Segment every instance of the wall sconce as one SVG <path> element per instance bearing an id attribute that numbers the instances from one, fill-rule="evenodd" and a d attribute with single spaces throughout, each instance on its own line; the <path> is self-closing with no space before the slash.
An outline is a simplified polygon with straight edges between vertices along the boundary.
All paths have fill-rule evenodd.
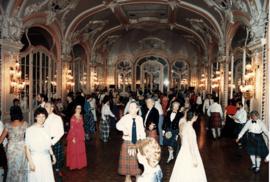
<path id="1" fill-rule="evenodd" d="M 243 96 L 247 99 L 249 99 L 254 96 L 255 90 L 255 86 L 254 88 L 255 82 L 255 75 L 256 65 L 249 64 L 248 63 L 245 67 L 246 72 L 244 76 L 244 80 L 242 85 L 240 85 L 240 91 L 245 95 Z"/>
<path id="2" fill-rule="evenodd" d="M 70 69 L 67 70 L 66 79 L 66 84 L 69 89 L 72 90 L 73 86 L 74 88 L 75 83 L 74 82 L 74 78 L 72 74 L 72 70 Z"/>
<path id="3" fill-rule="evenodd" d="M 205 89 L 206 85 L 206 81 L 205 74 L 202 74 L 201 77 L 200 81 L 199 88 L 204 89 Z"/>
<path id="4" fill-rule="evenodd" d="M 212 83 L 211 87 L 214 89 L 218 88 L 217 89 L 220 87 L 221 73 L 218 69 L 217 72 L 216 70 L 212 76 L 212 80 L 211 78 Z"/>
<path id="5" fill-rule="evenodd" d="M 87 82 L 87 78 L 86 77 L 87 75 L 84 71 L 83 76 L 83 77 L 80 82 L 82 86 L 85 86 Z"/>
<path id="6" fill-rule="evenodd" d="M 20 93 L 24 88 L 26 84 L 24 80 L 22 80 L 21 75 L 22 77 L 22 73 L 21 71 L 19 62 L 16 59 L 16 62 L 13 68 L 12 65 L 9 70 L 10 80 L 10 93 L 16 94 L 20 94 Z"/>

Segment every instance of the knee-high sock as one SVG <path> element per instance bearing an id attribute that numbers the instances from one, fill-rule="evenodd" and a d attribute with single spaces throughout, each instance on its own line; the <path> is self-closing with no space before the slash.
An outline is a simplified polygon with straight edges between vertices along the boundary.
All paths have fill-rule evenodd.
<path id="1" fill-rule="evenodd" d="M 257 156 L 256 159 L 256 167 L 259 168 L 260 168 L 261 161 L 261 157 Z"/>
<path id="2" fill-rule="evenodd" d="M 168 148 L 169 154 L 168 160 L 173 159 L 174 158 L 173 153 L 174 152 L 172 148 Z"/>
<path id="3" fill-rule="evenodd" d="M 221 135 L 221 128 L 217 128 L 217 134 L 219 138 Z"/>
<path id="4" fill-rule="evenodd" d="M 212 130 L 212 134 L 215 139 L 217 137 L 216 134 L 215 128 L 210 129 Z"/>
<path id="5" fill-rule="evenodd" d="M 250 155 L 251 163 L 252 161 L 252 166 L 256 166 L 256 156 L 254 155 Z"/>

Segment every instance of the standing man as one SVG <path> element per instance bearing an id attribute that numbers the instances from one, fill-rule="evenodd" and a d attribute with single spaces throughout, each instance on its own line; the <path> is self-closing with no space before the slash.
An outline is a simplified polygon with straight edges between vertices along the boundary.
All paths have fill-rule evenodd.
<path id="1" fill-rule="evenodd" d="M 159 119 L 159 114 L 158 110 L 153 106 L 155 106 L 155 102 L 153 98 L 151 97 L 150 97 L 146 99 L 146 103 L 148 110 L 144 119 L 144 124 L 146 131 L 147 137 L 151 137 L 155 139 L 158 143 L 158 137 L 159 133 L 158 129 Z"/>
<path id="2" fill-rule="evenodd" d="M 237 107 L 237 111 L 235 115 L 234 116 L 230 115 L 228 116 L 233 119 L 236 124 L 235 135 L 238 136 L 240 132 L 246 123 L 247 121 L 247 113 L 244 108 L 242 103 L 241 102 L 237 102 L 236 107 Z M 244 141 L 243 140 L 242 138 L 241 140 L 239 140 L 238 144 L 239 148 L 241 148 Z"/>
<path id="3" fill-rule="evenodd" d="M 48 101 L 45 105 L 45 109 L 47 110 L 48 114 L 48 116 L 46 120 L 45 119 L 44 127 L 46 131 L 51 138 L 51 140 L 52 148 L 56 158 L 56 163 L 54 167 L 58 181 L 62 181 L 61 178 L 62 175 L 61 170 L 63 168 L 64 162 L 64 150 L 63 148 L 61 139 L 64 134 L 64 128 L 62 118 L 54 113 L 54 110 L 55 106 L 53 103 L 49 102 Z"/>
<path id="4" fill-rule="evenodd" d="M 223 113 L 221 105 L 218 102 L 218 98 L 216 98 L 215 97 L 214 102 L 208 109 L 207 114 L 210 118 L 210 124 L 212 132 L 213 137 L 215 140 L 218 136 L 218 139 L 221 135 L 221 131 L 222 123 Z"/>
<path id="5" fill-rule="evenodd" d="M 208 131 L 209 127 L 209 119 L 207 113 L 208 109 L 210 106 L 211 105 L 212 105 L 214 101 L 213 100 L 211 97 L 211 94 L 207 94 L 207 98 L 204 100 L 203 109 L 203 113 L 204 113 L 206 117 L 205 122 L 206 120 L 206 128 Z"/>

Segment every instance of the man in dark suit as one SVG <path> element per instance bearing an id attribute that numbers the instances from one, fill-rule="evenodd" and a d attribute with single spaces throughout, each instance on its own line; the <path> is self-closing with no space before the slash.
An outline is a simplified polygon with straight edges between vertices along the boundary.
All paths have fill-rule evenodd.
<path id="1" fill-rule="evenodd" d="M 146 129 L 146 131 L 147 137 L 151 137 L 156 139 L 158 142 L 158 137 L 159 133 L 158 128 L 159 118 L 159 114 L 158 110 L 154 107 L 155 103 L 154 99 L 150 97 L 146 99 L 146 103 L 148 110 L 144 118 L 144 125 Z"/>

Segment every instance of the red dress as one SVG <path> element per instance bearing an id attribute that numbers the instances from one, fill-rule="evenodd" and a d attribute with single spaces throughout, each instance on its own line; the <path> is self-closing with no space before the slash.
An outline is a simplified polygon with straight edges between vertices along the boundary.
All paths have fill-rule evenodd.
<path id="1" fill-rule="evenodd" d="M 71 169 L 81 169 L 87 166 L 86 150 L 85 145 L 85 134 L 83 126 L 83 121 L 82 116 L 80 120 L 73 115 L 71 119 L 71 126 L 67 136 L 67 167 L 69 167 Z M 75 139 L 75 143 L 74 144 L 73 139 Z"/>

